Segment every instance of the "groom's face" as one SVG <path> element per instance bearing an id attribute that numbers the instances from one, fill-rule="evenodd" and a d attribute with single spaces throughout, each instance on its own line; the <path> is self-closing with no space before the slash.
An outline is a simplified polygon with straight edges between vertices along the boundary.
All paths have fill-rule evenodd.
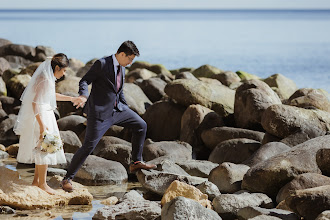
<path id="1" fill-rule="evenodd" d="M 131 55 L 127 56 L 124 52 L 122 52 L 118 55 L 120 55 L 120 59 L 118 61 L 121 66 L 125 67 L 131 64 L 132 64 L 133 61 L 135 57 L 134 53 L 133 55 Z"/>

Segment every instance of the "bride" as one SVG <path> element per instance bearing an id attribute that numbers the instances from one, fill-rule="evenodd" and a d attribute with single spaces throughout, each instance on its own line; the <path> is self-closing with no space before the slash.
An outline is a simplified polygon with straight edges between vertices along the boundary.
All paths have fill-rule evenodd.
<path id="1" fill-rule="evenodd" d="M 65 54 L 60 53 L 55 55 L 50 59 L 48 58 L 42 63 L 40 65 L 34 73 L 28 85 L 25 89 L 20 99 L 22 103 L 14 129 L 15 133 L 20 136 L 19 145 L 19 149 L 17 157 L 17 161 L 21 163 L 35 163 L 34 179 L 32 185 L 37 186 L 43 190 L 50 194 L 55 194 L 55 190 L 49 187 L 46 182 L 47 171 L 48 165 L 55 165 L 59 163 L 66 163 L 66 159 L 62 148 L 58 151 L 54 153 L 49 153 L 41 151 L 40 148 L 43 138 L 43 134 L 46 130 L 49 134 L 60 136 L 59 131 L 54 113 L 56 107 L 56 101 L 69 101 L 74 102 L 76 98 L 60 94 L 55 92 L 55 81 L 64 75 L 69 64 L 69 60 Z"/>

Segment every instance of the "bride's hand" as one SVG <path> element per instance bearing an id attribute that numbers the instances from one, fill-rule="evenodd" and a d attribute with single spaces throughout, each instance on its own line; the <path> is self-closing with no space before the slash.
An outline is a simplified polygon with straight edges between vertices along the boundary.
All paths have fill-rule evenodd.
<path id="1" fill-rule="evenodd" d="M 71 102 L 72 102 L 75 107 L 76 105 L 77 110 L 79 107 L 83 107 L 85 103 L 87 100 L 87 98 L 83 96 L 78 96 L 80 97 L 76 97 L 72 98 Z"/>
<path id="2" fill-rule="evenodd" d="M 42 140 L 43 139 L 43 135 L 44 131 L 48 130 L 47 131 L 49 130 L 47 126 L 43 126 L 41 127 L 40 128 L 40 134 L 39 139 Z"/>

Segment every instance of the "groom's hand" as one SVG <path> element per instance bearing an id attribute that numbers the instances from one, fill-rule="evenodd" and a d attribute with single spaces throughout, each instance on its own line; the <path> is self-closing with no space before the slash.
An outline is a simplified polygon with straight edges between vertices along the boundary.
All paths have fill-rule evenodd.
<path id="1" fill-rule="evenodd" d="M 76 109 L 80 108 L 78 107 L 83 107 L 85 104 L 87 100 L 88 99 L 84 96 L 78 96 L 80 97 L 76 97 L 73 101 L 73 105 L 76 106 Z"/>

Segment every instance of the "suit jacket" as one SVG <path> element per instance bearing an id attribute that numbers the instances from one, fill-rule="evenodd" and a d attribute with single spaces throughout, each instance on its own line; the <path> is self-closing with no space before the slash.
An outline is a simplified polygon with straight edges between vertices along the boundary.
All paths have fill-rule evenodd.
<path id="1" fill-rule="evenodd" d="M 116 99 L 118 104 L 117 109 L 122 112 L 124 109 L 128 108 L 123 92 L 124 77 L 125 73 L 125 68 L 121 66 L 122 80 L 121 79 L 122 84 L 118 92 L 116 90 L 116 75 L 114 69 L 113 60 L 112 55 L 104 58 L 97 60 L 90 69 L 80 81 L 79 84 L 79 94 L 84 96 L 88 98 L 84 108 L 84 112 L 86 113 L 88 117 L 92 117 L 104 120 L 110 117 L 112 117 L 112 113 L 115 105 Z M 88 85 L 92 83 L 92 87 L 90 95 L 88 93 Z"/>

